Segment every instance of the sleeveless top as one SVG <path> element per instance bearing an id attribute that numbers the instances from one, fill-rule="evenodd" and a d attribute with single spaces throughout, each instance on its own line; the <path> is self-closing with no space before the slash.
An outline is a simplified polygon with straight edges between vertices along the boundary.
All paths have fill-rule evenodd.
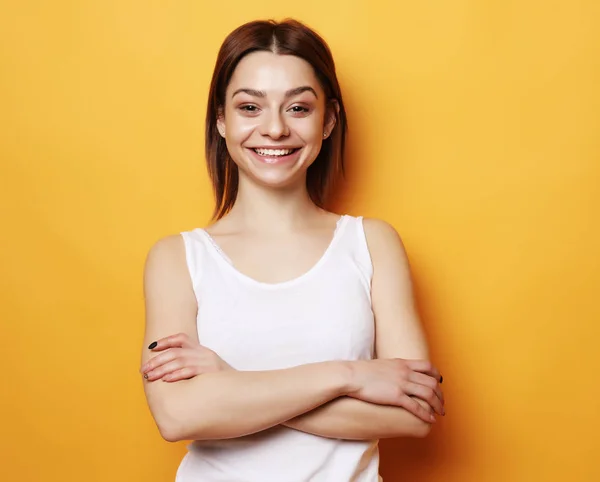
<path id="1" fill-rule="evenodd" d="M 371 306 L 371 280 L 373 270 L 361 218 L 344 215 L 338 221 L 330 244 L 318 262 L 307 272 L 292 280 L 273 284 L 256 281 L 237 270 L 206 231 L 200 228 L 181 233 L 185 244 L 187 263 L 198 304 L 197 326 L 200 343 L 211 349 L 237 370 L 266 370 L 281 369 L 309 363 L 336 360 L 372 359 L 374 355 L 374 318 Z M 378 441 L 353 441 L 320 437 L 279 425 L 255 434 L 233 439 L 191 442 L 177 472 L 176 482 L 377 482 L 379 463 Z"/>

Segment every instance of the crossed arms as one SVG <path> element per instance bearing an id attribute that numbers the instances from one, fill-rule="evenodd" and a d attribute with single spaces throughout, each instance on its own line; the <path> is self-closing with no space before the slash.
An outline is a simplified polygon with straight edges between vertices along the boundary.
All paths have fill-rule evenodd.
<path id="1" fill-rule="evenodd" d="M 183 243 L 179 236 L 162 239 L 152 248 L 148 256 L 144 277 L 146 308 L 146 327 L 141 371 L 149 376 L 143 384 L 150 409 L 162 436 L 169 441 L 237 438 L 282 424 L 295 429 L 325 437 L 359 440 L 405 436 L 424 437 L 434 421 L 433 411 L 443 414 L 443 397 L 439 385 L 439 372 L 430 364 L 426 341 L 414 305 L 409 266 L 400 238 L 391 226 L 376 220 L 365 220 L 365 229 L 373 262 L 372 299 L 376 322 L 376 350 L 378 359 L 370 361 L 339 361 L 308 364 L 288 369 L 252 372 L 229 369 L 217 355 L 198 343 L 196 324 L 197 306 L 186 265 Z M 193 353 L 195 366 L 206 368 L 194 373 L 202 375 L 165 383 L 161 379 L 169 380 L 164 368 L 175 365 L 177 353 Z M 151 350 L 147 348 L 155 340 L 160 345 Z M 186 365 L 180 356 L 180 371 Z"/>

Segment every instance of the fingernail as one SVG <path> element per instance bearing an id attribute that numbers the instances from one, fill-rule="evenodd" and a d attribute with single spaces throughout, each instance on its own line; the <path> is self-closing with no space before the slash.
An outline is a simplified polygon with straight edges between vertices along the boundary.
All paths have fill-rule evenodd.
<path id="1" fill-rule="evenodd" d="M 146 372 L 143 376 L 143 378 L 147 380 L 148 379 L 148 375 Z"/>
<path id="2" fill-rule="evenodd" d="M 149 350 L 150 348 L 150 350 L 155 348 L 157 346 L 157 342 L 155 341 L 151 343 L 148 347 Z"/>
<path id="3" fill-rule="evenodd" d="M 443 377 L 441 374 L 440 377 L 439 383 L 441 384 L 443 381 Z"/>

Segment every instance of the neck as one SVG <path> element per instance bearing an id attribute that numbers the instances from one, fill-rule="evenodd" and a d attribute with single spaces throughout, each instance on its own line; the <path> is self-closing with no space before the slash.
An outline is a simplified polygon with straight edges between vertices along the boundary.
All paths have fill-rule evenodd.
<path id="1" fill-rule="evenodd" d="M 308 220 L 324 212 L 312 202 L 307 192 L 305 179 L 295 185 L 281 189 L 266 188 L 240 176 L 237 198 L 233 207 L 226 217 L 228 222 L 240 226 L 244 229 L 258 230 L 262 232 L 279 232 L 288 231 L 306 224 Z"/>

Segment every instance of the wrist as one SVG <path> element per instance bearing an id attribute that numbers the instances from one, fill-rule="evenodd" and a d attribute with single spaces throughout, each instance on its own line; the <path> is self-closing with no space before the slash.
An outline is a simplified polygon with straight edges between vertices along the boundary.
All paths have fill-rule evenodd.
<path id="1" fill-rule="evenodd" d="M 356 361 L 346 361 L 342 360 L 338 362 L 338 368 L 340 384 L 340 396 L 347 396 L 360 390 L 360 385 L 357 381 L 356 372 Z"/>

